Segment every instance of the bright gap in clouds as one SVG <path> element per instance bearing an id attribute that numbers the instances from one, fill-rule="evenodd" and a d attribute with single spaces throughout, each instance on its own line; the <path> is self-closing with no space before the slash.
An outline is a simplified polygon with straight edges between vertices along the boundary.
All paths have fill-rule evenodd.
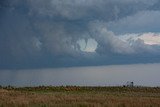
<path id="1" fill-rule="evenodd" d="M 119 38 L 124 41 L 127 42 L 135 41 L 139 39 L 145 42 L 144 43 L 144 44 L 151 45 L 160 45 L 160 33 L 154 33 L 148 32 L 150 33 L 146 33 L 138 34 L 140 33 L 134 34 L 130 34 L 120 35 Z"/>
<path id="2" fill-rule="evenodd" d="M 160 34 L 151 33 L 148 33 L 141 35 L 139 38 L 145 41 L 143 42 L 150 45 L 160 45 Z"/>
<path id="3" fill-rule="evenodd" d="M 96 48 L 97 50 L 97 45 L 98 45 L 96 41 L 93 39 L 91 38 L 87 40 L 83 39 L 82 39 L 76 42 L 79 44 L 80 48 L 81 51 L 88 52 L 95 52 Z"/>

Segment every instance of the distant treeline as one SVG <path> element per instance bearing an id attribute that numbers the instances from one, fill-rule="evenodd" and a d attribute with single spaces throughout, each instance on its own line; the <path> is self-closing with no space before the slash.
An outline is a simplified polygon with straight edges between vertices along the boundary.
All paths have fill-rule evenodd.
<path id="1" fill-rule="evenodd" d="M 151 93 L 153 92 L 160 93 L 160 87 L 150 87 L 136 86 L 132 87 L 122 86 L 44 86 L 28 87 L 16 87 L 12 86 L 8 85 L 10 86 L 0 86 L 0 89 L 12 90 L 19 91 L 44 91 L 48 92 L 46 91 L 53 91 L 57 92 L 62 91 L 82 91 L 80 92 L 87 91 L 102 91 L 117 92 L 129 92 L 127 91 L 132 92 L 151 92 Z"/>

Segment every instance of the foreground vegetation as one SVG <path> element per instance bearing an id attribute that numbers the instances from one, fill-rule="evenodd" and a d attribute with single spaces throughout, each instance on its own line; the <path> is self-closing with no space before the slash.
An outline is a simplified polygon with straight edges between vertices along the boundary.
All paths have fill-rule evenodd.
<path id="1" fill-rule="evenodd" d="M 104 107 L 160 107 L 160 88 L 158 87 L 150 88 L 152 87 L 87 87 L 67 86 L 55 87 L 51 86 L 27 87 L 17 88 L 9 86 L 7 87 L 0 87 L 0 107 L 53 107 Z"/>

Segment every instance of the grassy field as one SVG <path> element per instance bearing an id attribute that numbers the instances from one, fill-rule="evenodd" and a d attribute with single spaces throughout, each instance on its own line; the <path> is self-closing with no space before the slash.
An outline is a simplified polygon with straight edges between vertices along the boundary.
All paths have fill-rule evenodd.
<path id="1" fill-rule="evenodd" d="M 160 107 L 160 88 L 158 87 L 150 88 L 152 87 L 84 87 L 68 86 L 54 87 L 50 86 L 44 87 L 45 86 L 35 87 L 30 87 L 16 88 L 8 86 L 9 87 L 0 87 L 0 107 Z"/>

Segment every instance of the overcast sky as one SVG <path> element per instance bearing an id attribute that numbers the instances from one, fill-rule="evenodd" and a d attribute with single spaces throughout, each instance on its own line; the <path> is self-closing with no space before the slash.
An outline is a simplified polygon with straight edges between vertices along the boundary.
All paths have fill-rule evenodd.
<path id="1" fill-rule="evenodd" d="M 133 81 L 135 86 L 152 86 L 157 87 L 155 86 L 160 86 L 160 81 L 159 74 L 160 76 L 159 68 L 160 64 L 133 64 L 131 65 L 111 65 L 107 66 L 87 67 L 82 67 L 62 68 L 41 69 L 17 70 L 1 70 L 0 75 L 0 85 L 7 86 L 5 85 L 20 86 L 34 86 L 43 85 L 64 86 L 68 85 L 77 86 L 118 86 L 126 85 L 127 81 Z"/>
<path id="2" fill-rule="evenodd" d="M 156 63 L 160 62 L 160 0 L 0 0 L 0 69 L 30 69 L 34 68 L 38 69 L 43 68 L 65 67 L 84 66 L 112 65 L 119 64 L 126 64 L 149 63 Z"/>

